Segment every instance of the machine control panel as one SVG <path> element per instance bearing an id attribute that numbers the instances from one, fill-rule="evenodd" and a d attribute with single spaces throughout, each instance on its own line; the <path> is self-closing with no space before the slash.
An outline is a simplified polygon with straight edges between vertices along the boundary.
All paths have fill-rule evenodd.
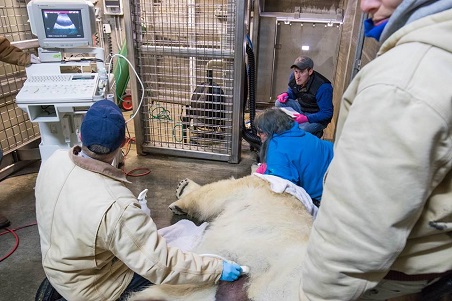
<path id="1" fill-rule="evenodd" d="M 27 103 L 50 102 L 54 103 L 65 102 L 72 102 L 75 100 L 92 100 L 96 98 L 96 94 L 98 91 L 98 77 L 97 73 L 78 74 L 30 75 L 25 82 L 22 88 L 16 97 L 17 103 Z"/>

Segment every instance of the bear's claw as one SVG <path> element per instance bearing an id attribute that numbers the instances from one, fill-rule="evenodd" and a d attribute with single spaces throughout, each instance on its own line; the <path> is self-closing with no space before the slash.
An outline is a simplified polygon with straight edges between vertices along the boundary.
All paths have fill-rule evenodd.
<path id="1" fill-rule="evenodd" d="M 194 190 L 200 187 L 200 185 L 191 180 L 187 178 L 182 180 L 178 183 L 178 185 L 176 189 L 176 198 L 179 199 L 184 195 L 185 195 Z"/>

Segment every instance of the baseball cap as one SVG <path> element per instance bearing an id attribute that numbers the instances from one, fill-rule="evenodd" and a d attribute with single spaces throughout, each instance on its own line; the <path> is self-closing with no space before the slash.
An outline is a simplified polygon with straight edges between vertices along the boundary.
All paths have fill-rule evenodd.
<path id="1" fill-rule="evenodd" d="M 301 70 L 308 69 L 306 68 L 312 69 L 314 66 L 314 64 L 311 58 L 305 56 L 301 56 L 297 58 L 291 67 L 292 68 L 296 67 L 297 68 Z"/>
<path id="2" fill-rule="evenodd" d="M 125 120 L 119 107 L 111 100 L 104 99 L 96 102 L 89 108 L 83 120 L 81 127 L 81 138 L 83 146 L 96 153 L 101 154 L 107 154 L 111 153 L 120 147 L 124 141 L 125 137 Z"/>

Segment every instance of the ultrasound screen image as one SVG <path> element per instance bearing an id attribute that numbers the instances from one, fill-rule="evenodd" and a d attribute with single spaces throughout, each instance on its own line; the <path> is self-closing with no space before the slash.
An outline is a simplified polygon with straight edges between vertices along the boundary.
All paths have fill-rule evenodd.
<path id="1" fill-rule="evenodd" d="M 80 10 L 42 10 L 44 24 L 46 36 L 48 38 L 84 38 L 82 19 Z"/>

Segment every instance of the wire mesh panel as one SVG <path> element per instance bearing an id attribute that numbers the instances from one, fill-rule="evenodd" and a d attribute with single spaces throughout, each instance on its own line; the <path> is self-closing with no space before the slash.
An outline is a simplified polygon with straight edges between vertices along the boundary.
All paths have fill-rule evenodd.
<path id="1" fill-rule="evenodd" d="M 238 126 L 233 121 L 234 107 L 240 104 L 240 99 L 234 101 L 236 89 L 242 84 L 237 82 L 236 60 L 235 45 L 237 39 L 243 39 L 243 35 L 237 34 L 236 26 L 237 18 L 244 16 L 237 16 L 237 2 L 225 0 L 155 0 L 138 2 L 132 7 L 135 23 L 133 27 L 135 40 L 135 62 L 144 87 L 144 100 L 142 106 L 141 124 L 143 128 L 143 151 L 163 150 L 174 151 L 181 155 L 203 157 L 211 159 L 228 160 L 234 149 L 234 127 Z"/>
<path id="2" fill-rule="evenodd" d="M 30 122 L 27 114 L 17 107 L 15 103 L 15 97 L 23 85 L 23 83 L 26 79 L 25 68 L 5 63 L 0 63 L 0 146 L 4 153 L 6 154 L 39 137 L 40 136 L 38 125 Z M 26 7 L 26 1 L 8 0 L 2 0 L 0 3 L 0 35 L 5 36 L 11 43 L 33 39 L 28 21 L 28 17 Z"/>

